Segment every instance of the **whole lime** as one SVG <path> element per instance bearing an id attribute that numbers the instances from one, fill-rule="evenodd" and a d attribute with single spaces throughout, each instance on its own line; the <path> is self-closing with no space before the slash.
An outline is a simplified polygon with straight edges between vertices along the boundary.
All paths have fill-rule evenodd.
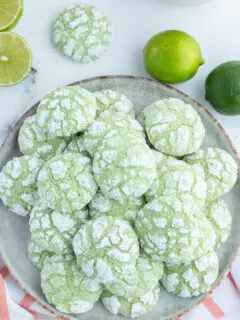
<path id="1" fill-rule="evenodd" d="M 206 80 L 205 86 L 206 92 L 206 98 L 213 106 L 216 110 L 222 113 L 231 115 L 235 115 L 240 114 L 240 61 L 230 61 L 220 65 L 211 72 L 208 76 Z"/>
<path id="2" fill-rule="evenodd" d="M 187 80 L 193 77 L 197 71 L 200 65 L 204 63 L 199 45 L 191 36 L 184 32 L 176 30 L 170 30 L 161 32 L 153 36 L 147 43 L 144 49 L 144 64 L 147 71 L 152 77 L 164 82 L 171 83 L 179 83 Z"/>

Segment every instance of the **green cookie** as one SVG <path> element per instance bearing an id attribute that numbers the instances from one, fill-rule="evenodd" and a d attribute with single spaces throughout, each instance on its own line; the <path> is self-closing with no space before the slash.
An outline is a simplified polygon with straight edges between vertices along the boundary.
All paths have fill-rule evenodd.
<path id="1" fill-rule="evenodd" d="M 139 212 L 135 224 L 135 229 L 137 233 L 141 247 L 153 260 L 171 263 L 185 263 L 193 261 L 213 248 L 216 240 L 216 234 L 211 224 L 204 215 L 198 217 L 190 214 L 186 215 L 182 210 L 182 204 L 177 198 L 171 197 L 158 197 L 145 205 Z"/>
<path id="2" fill-rule="evenodd" d="M 70 86 L 66 87 L 57 88 L 49 92 L 44 96 L 39 105 L 37 110 L 36 119 L 37 124 L 45 133 L 49 139 L 54 139 L 57 137 L 70 136 L 86 129 L 89 124 L 93 121 L 96 115 L 96 100 L 93 94 L 86 90 L 78 86 Z"/>
<path id="3" fill-rule="evenodd" d="M 101 300 L 106 309 L 110 312 L 115 315 L 119 314 L 126 317 L 135 318 L 139 317 L 145 314 L 153 308 L 156 304 L 159 297 L 160 289 L 158 284 L 153 290 L 140 297 L 136 298 L 128 299 L 124 297 L 119 297 L 108 292 L 110 291 L 104 290 L 101 296 Z"/>
<path id="4" fill-rule="evenodd" d="M 72 255 L 54 255 L 45 261 L 41 274 L 41 285 L 44 293 L 49 303 L 55 306 L 61 312 L 78 314 L 86 312 L 92 309 L 94 305 L 98 300 L 102 292 L 101 286 L 95 281 L 88 278 L 77 265 L 75 257 Z"/>
<path id="5" fill-rule="evenodd" d="M 60 52 L 74 60 L 85 63 L 92 61 L 100 57 L 110 45 L 112 32 L 110 23 L 107 17 L 105 17 L 101 11 L 93 6 L 83 5 L 72 5 L 60 12 L 55 21 L 53 27 L 53 40 L 56 47 Z"/>
<path id="6" fill-rule="evenodd" d="M 150 141 L 157 150 L 169 155 L 176 156 L 181 156 L 195 152 L 201 145 L 205 135 L 205 129 L 198 114 L 191 105 L 185 103 L 178 99 L 170 98 L 157 101 L 144 109 L 143 113 L 144 115 L 139 119 L 145 119 L 145 125 L 147 134 Z"/>
<path id="7" fill-rule="evenodd" d="M 129 116 L 134 117 L 133 105 L 132 104 L 130 100 L 124 95 L 118 92 L 111 90 L 102 90 L 94 93 L 94 94 L 96 98 L 97 106 L 97 110 L 98 114 L 106 110 L 108 110 L 111 112 L 119 112 L 124 114 L 128 114 Z"/>
<path id="8" fill-rule="evenodd" d="M 238 173 L 238 167 L 234 159 L 225 150 L 218 148 L 204 148 L 199 150 L 195 153 L 186 157 L 184 157 L 184 161 L 192 165 L 202 174 L 206 181 L 208 190 L 207 196 L 207 200 L 210 201 L 215 199 L 226 193 L 231 190 L 236 182 Z"/>
<path id="9" fill-rule="evenodd" d="M 45 203 L 41 202 L 37 202 L 33 208 L 30 218 L 30 228 L 32 239 L 35 243 L 43 249 L 47 250 L 54 253 L 61 254 L 65 254 L 73 252 L 72 245 L 72 240 L 78 230 L 86 221 L 88 214 L 88 210 L 84 208 L 84 209 L 70 213 L 63 213 L 55 211 L 46 207 Z"/>
<path id="10" fill-rule="evenodd" d="M 168 292 L 172 293 L 184 298 L 187 298 L 200 295 L 201 294 L 209 291 L 216 280 L 218 275 L 219 269 L 219 264 L 217 254 L 213 251 L 211 251 L 190 263 L 184 264 L 169 265 L 165 265 L 163 275 L 161 279 L 162 284 L 166 288 Z"/>
<path id="11" fill-rule="evenodd" d="M 149 201 L 159 196 L 173 196 L 179 199 L 183 205 L 183 209 L 184 213 L 197 215 L 202 214 L 205 201 L 207 194 L 207 186 L 205 181 L 200 173 L 192 166 L 180 160 L 178 160 L 170 156 L 168 156 L 156 151 L 153 151 L 155 158 L 157 166 L 157 176 L 152 185 L 145 195 L 147 200 Z"/>
<path id="12" fill-rule="evenodd" d="M 117 134 L 109 139 L 105 138 L 102 144 L 98 149 L 94 157 L 93 164 L 93 170 L 95 179 L 103 194 L 122 203 L 129 202 L 133 198 L 141 197 L 151 186 L 156 176 L 156 163 L 152 151 L 144 141 L 138 140 L 133 136 L 122 136 Z"/>
<path id="13" fill-rule="evenodd" d="M 78 231 L 73 240 L 73 247 L 78 263 L 87 276 L 101 283 L 105 284 L 113 282 L 122 277 L 131 264 L 135 266 L 139 253 L 139 249 L 137 237 L 134 231 L 128 222 L 119 218 L 115 218 L 110 216 L 102 216 L 84 224 Z"/>
<path id="14" fill-rule="evenodd" d="M 16 157 L 9 161 L 2 169 L 0 176 L 0 197 L 4 205 L 8 207 L 11 211 L 19 215 L 24 216 L 28 216 L 31 211 L 33 206 L 38 199 L 37 188 L 37 178 L 38 174 L 44 163 L 44 161 L 32 156 L 23 156 L 21 157 Z"/>
<path id="15" fill-rule="evenodd" d="M 69 213 L 80 210 L 90 202 L 97 190 L 97 186 L 93 177 L 91 165 L 91 161 L 89 158 L 77 153 L 67 153 L 65 154 L 56 156 L 47 162 L 45 164 L 39 174 L 38 179 L 38 192 L 40 200 L 50 208 L 59 212 L 63 212 Z"/>
<path id="16" fill-rule="evenodd" d="M 83 142 L 83 135 L 76 135 L 70 142 L 67 146 L 64 152 L 65 153 L 80 153 L 85 156 L 89 157 L 89 154 L 86 149 Z"/>
<path id="17" fill-rule="evenodd" d="M 19 133 L 18 140 L 20 151 L 27 155 L 33 155 L 42 159 L 47 160 L 58 154 L 62 154 L 66 148 L 67 144 L 67 139 L 62 137 L 58 137 L 54 139 L 49 139 L 44 131 L 36 123 L 36 115 L 33 115 L 25 120 L 23 124 L 20 129 Z"/>

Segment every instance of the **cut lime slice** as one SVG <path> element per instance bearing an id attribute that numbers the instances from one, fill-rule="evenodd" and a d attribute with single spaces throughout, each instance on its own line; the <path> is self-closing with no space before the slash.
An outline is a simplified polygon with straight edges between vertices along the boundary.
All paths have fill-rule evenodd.
<path id="1" fill-rule="evenodd" d="M 23 1 L 21 0 L 0 0 L 0 31 L 4 31 L 12 29 L 18 22 L 22 15 L 23 9 Z"/>
<path id="2" fill-rule="evenodd" d="M 29 72 L 31 67 L 32 61 L 32 53 L 30 48 L 28 44 L 25 39 L 18 35 L 14 33 L 10 32 L 2 32 L 0 35 L 0 86 L 9 86 L 21 82 L 26 76 Z"/>

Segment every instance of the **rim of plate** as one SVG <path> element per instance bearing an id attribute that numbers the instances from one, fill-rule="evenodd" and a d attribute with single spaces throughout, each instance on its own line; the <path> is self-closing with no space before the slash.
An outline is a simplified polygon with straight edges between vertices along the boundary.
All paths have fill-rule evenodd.
<path id="1" fill-rule="evenodd" d="M 202 110 L 215 122 L 218 127 L 223 133 L 227 139 L 230 146 L 238 161 L 239 166 L 240 164 L 240 156 L 237 151 L 232 141 L 227 133 L 223 127 L 220 123 L 212 114 L 212 113 L 202 106 L 201 104 L 191 97 L 183 92 L 169 85 L 156 80 L 144 77 L 139 76 L 125 75 L 108 75 L 102 76 L 93 77 L 71 83 L 66 86 L 79 85 L 96 80 L 113 79 L 120 79 L 139 80 L 155 84 L 156 85 L 165 87 L 172 91 L 178 92 L 181 95 L 187 98 L 195 104 Z M 240 252 L 240 243 L 236 252 L 231 261 L 229 266 L 225 272 L 218 281 L 207 294 L 193 305 L 187 309 L 173 317 L 167 320 L 173 320 L 184 315 L 199 305 L 212 294 L 221 283 L 227 275 L 232 268 L 233 264 L 237 257 Z M 9 266 L 8 262 L 8 258 L 1 252 L 2 256 L 7 267 L 11 275 L 23 291 L 27 294 L 36 302 L 45 309 L 56 316 L 60 320 L 72 320 L 68 317 L 64 316 L 44 305 L 31 293 L 26 290 L 20 280 L 18 280 L 14 273 Z M 18 118 L 10 128 L 5 136 L 5 138 L 0 147 L 0 153 L 5 145 L 7 139 L 15 127 L 21 120 L 23 116 L 28 114 L 29 110 L 31 110 L 38 102 L 35 104 L 19 118 Z"/>

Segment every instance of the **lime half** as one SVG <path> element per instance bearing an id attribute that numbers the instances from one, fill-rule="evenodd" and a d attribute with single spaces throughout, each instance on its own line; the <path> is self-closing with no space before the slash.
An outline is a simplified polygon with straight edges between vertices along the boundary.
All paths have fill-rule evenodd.
<path id="1" fill-rule="evenodd" d="M 12 29 L 17 23 L 21 17 L 22 16 L 23 8 L 23 1 L 21 0 L 0 0 L 0 31 L 4 31 Z"/>
<path id="2" fill-rule="evenodd" d="M 8 86 L 13 85 L 22 81 L 30 71 L 32 63 L 32 55 L 31 50 L 28 44 L 25 39 L 18 35 L 14 33 L 8 32 L 2 32 L 0 35 L 0 86 Z"/>

